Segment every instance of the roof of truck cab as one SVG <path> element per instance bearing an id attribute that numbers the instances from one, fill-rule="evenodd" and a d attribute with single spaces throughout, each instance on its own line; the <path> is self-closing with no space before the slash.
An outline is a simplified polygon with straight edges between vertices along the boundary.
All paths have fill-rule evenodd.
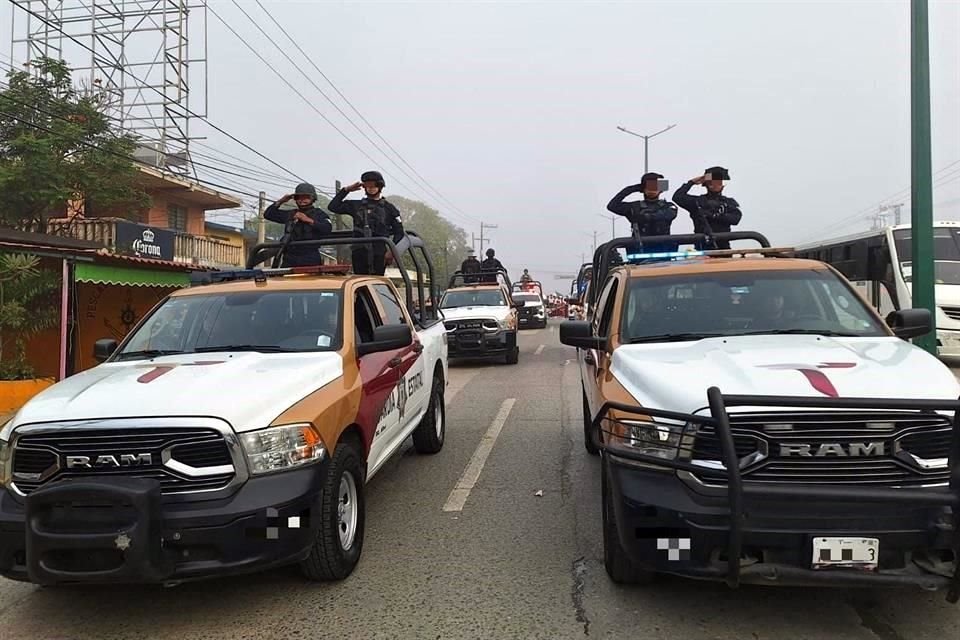
<path id="1" fill-rule="evenodd" d="M 504 286 L 496 284 L 480 284 L 476 285 L 469 285 L 447 288 L 446 293 L 453 292 L 485 290 L 504 290 Z"/>
<path id="2" fill-rule="evenodd" d="M 268 277 L 264 283 L 258 283 L 251 279 L 233 281 L 194 286 L 171 294 L 176 297 L 217 293 L 232 293 L 236 292 L 269 290 L 274 291 L 312 290 L 327 291 L 341 290 L 349 283 L 353 282 L 368 281 L 382 283 L 388 283 L 388 279 L 365 276 L 352 276 L 348 277 L 323 275 L 287 275 L 280 277 Z"/>
<path id="3" fill-rule="evenodd" d="M 753 257 L 735 258 L 697 257 L 675 261 L 668 261 L 622 266 L 630 278 L 684 275 L 692 275 L 706 273 L 723 273 L 745 271 L 765 271 L 830 270 L 826 264 L 815 260 L 792 258 Z"/>

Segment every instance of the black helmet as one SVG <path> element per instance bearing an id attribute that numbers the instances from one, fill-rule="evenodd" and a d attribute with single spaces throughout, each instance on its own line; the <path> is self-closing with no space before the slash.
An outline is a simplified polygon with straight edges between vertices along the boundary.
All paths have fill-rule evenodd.
<path id="1" fill-rule="evenodd" d="M 490 258 L 494 257 L 495 253 L 494 249 L 490 248 L 489 247 L 486 251 L 486 254 L 489 259 Z"/>
<path id="2" fill-rule="evenodd" d="M 366 171 L 361 176 L 361 182 L 375 182 L 380 189 L 383 189 L 385 186 L 385 182 L 381 173 L 377 171 Z"/>
<path id="3" fill-rule="evenodd" d="M 315 199 L 317 198 L 317 193 L 316 189 L 312 184 L 306 183 L 300 183 L 296 188 L 293 195 L 306 195 L 310 196 Z"/>
<path id="4" fill-rule="evenodd" d="M 642 176 L 641 180 L 641 184 L 645 185 L 648 180 L 654 180 L 663 179 L 664 177 L 663 175 L 655 172 L 648 172 Z"/>
<path id="5" fill-rule="evenodd" d="M 713 180 L 730 180 L 729 173 L 727 169 L 719 166 L 715 166 L 709 168 L 704 171 L 705 175 L 710 175 Z"/>

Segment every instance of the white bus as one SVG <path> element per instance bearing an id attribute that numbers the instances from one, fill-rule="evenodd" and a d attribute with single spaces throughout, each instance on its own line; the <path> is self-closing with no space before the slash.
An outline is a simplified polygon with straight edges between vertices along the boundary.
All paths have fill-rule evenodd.
<path id="1" fill-rule="evenodd" d="M 796 247 L 798 256 L 826 262 L 844 274 L 864 297 L 884 316 L 894 310 L 911 307 L 912 244 L 911 225 L 901 224 L 858 234 Z M 935 321 L 939 355 L 949 357 L 960 357 L 960 222 L 934 222 L 934 245 L 936 314 Z"/>

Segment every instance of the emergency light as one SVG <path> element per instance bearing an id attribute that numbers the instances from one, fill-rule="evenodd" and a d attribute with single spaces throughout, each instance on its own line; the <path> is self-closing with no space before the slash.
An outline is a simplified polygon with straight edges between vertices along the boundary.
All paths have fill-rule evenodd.
<path id="1" fill-rule="evenodd" d="M 706 255 L 706 252 L 702 251 L 690 251 L 682 252 L 679 251 L 675 252 L 657 252 L 647 253 L 627 254 L 627 260 L 660 259 L 681 259 Z"/>

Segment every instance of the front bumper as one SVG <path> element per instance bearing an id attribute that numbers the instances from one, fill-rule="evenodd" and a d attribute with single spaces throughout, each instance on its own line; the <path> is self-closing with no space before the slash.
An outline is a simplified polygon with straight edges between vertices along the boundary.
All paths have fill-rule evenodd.
<path id="1" fill-rule="evenodd" d="M 804 499 L 800 491 L 792 497 L 785 496 L 752 503 L 739 534 L 740 538 L 736 583 L 749 584 L 861 586 L 913 586 L 930 590 L 950 587 L 952 567 L 942 560 L 953 550 L 954 528 L 949 507 L 913 507 L 896 504 L 841 503 Z M 612 492 L 620 544 L 638 566 L 661 572 L 695 578 L 721 581 L 729 579 L 728 557 L 731 533 L 729 510 L 726 498 L 717 499 L 697 494 L 670 472 L 644 470 L 605 452 L 607 482 Z M 821 536 L 879 538 L 880 559 L 877 571 L 849 569 L 812 570 L 813 538 Z M 669 540 L 675 540 L 674 547 L 684 546 L 671 552 Z"/>
<path id="2" fill-rule="evenodd" d="M 517 346 L 517 330 L 499 330 L 495 332 L 488 332 L 482 328 L 474 330 L 459 329 L 448 333 L 448 356 L 452 358 L 479 358 L 500 356 L 512 352 Z"/>
<path id="3" fill-rule="evenodd" d="M 518 318 L 519 329 L 534 327 L 542 328 L 546 326 L 547 322 L 545 311 L 538 313 L 531 313 L 527 314 L 521 313 Z"/>
<path id="4" fill-rule="evenodd" d="M 257 571 L 298 561 L 308 556 L 318 525 L 321 484 L 327 460 L 309 467 L 250 479 L 228 498 L 207 501 L 165 502 L 156 480 L 102 476 L 54 483 L 18 500 L 6 490 L 0 497 L 0 574 L 8 578 L 45 585 L 75 583 L 173 583 Z"/>
<path id="5" fill-rule="evenodd" d="M 723 396 L 715 387 L 708 392 L 712 416 L 689 415 L 612 403 L 604 404 L 593 425 L 599 430 L 609 413 L 645 415 L 650 418 L 709 424 L 718 434 L 726 475 L 725 487 L 713 491 L 679 477 L 704 470 L 680 458 L 667 459 L 630 450 L 610 441 L 609 432 L 602 431 L 605 481 L 617 524 L 617 537 L 624 550 L 639 567 L 689 577 L 724 581 L 733 588 L 742 583 L 850 586 L 911 586 L 927 589 L 948 588 L 948 600 L 956 603 L 960 594 L 960 450 L 960 401 L 792 398 L 753 396 Z M 734 405 L 754 407 L 781 406 L 786 402 L 792 407 L 954 410 L 951 479 L 948 487 L 900 488 L 865 485 L 796 484 L 775 482 L 749 482 L 742 479 L 726 407 Z M 876 571 L 844 568 L 814 569 L 813 542 L 815 537 L 878 538 L 879 556 Z"/>
<path id="6" fill-rule="evenodd" d="M 937 353 L 939 357 L 960 358 L 960 330 L 949 330 L 939 329 L 936 331 L 937 341 Z"/>

